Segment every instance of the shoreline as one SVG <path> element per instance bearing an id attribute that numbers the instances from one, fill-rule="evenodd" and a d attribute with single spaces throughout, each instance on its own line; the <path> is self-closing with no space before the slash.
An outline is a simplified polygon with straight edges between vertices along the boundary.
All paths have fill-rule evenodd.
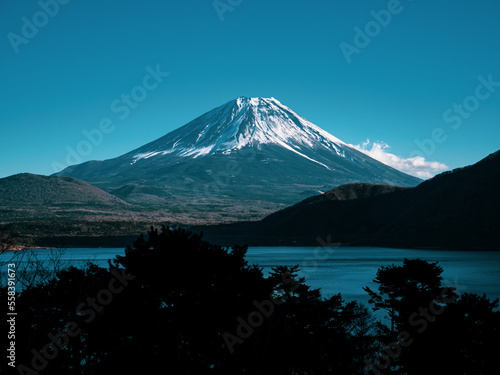
<path id="1" fill-rule="evenodd" d="M 241 241 L 232 235 L 211 237 L 208 233 L 202 237 L 206 241 L 225 247 L 231 247 L 237 244 L 255 248 L 256 247 L 295 247 L 355 248 L 369 247 L 375 249 L 399 249 L 431 251 L 461 251 L 472 252 L 476 251 L 495 252 L 500 251 L 500 247 L 495 248 L 475 247 L 414 246 L 402 244 L 358 243 L 332 243 L 331 246 L 322 245 L 317 241 L 298 241 L 286 238 L 264 238 L 257 236 L 252 239 L 248 236 L 241 236 Z M 137 235 L 129 236 L 118 236 L 67 236 L 55 238 L 39 238 L 37 242 L 45 242 L 46 244 L 33 246 L 23 245 L 18 245 L 9 249 L 3 250 L 3 252 L 14 252 L 28 250 L 49 250 L 83 248 L 95 249 L 104 248 L 126 248 L 131 245 L 138 237 Z M 59 245 L 54 244 L 59 241 Z"/>
<path id="2" fill-rule="evenodd" d="M 14 252 L 30 250 L 55 250 L 58 248 L 54 247 L 37 246 L 17 245 L 17 246 L 10 247 L 12 248 L 2 250 L 2 252 Z"/>

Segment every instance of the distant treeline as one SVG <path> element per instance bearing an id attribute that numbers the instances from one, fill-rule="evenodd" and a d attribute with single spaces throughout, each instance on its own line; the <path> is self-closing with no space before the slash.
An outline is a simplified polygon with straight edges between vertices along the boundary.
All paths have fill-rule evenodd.
<path id="1" fill-rule="evenodd" d="M 17 245 L 28 247 L 32 246 L 39 247 L 52 247 L 56 248 L 79 247 L 124 247 L 131 243 L 138 236 L 129 233 L 139 233 L 147 231 L 152 222 L 126 221 L 113 221 L 57 220 L 55 221 L 29 221 L 0 224 L 0 231 L 9 235 Z"/>

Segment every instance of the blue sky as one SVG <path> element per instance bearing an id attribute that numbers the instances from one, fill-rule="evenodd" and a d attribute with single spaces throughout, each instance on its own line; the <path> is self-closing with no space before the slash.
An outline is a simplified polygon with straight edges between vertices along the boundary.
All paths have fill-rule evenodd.
<path id="1" fill-rule="evenodd" d="M 161 136 L 215 107 L 241 96 L 275 97 L 301 115 L 346 142 L 407 172 L 425 177 L 447 168 L 455 168 L 473 163 L 500 148 L 500 42 L 500 4 L 497 0 L 471 1 L 444 0 L 437 2 L 412 0 L 366 1 L 188 0 L 169 1 L 161 0 L 58 0 L 25 1 L 5 0 L 0 3 L 0 177 L 23 172 L 50 174 L 68 162 L 113 158 Z M 158 78 L 146 76 L 156 69 Z"/>

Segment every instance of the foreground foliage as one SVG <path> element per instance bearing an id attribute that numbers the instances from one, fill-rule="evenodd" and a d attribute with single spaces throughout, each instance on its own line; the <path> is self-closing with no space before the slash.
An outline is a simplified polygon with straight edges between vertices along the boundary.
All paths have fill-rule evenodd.
<path id="1" fill-rule="evenodd" d="M 17 298 L 16 365 L 20 374 L 146 374 L 162 372 L 176 374 L 360 374 L 364 373 L 451 374 L 480 374 L 495 373 L 492 368 L 498 347 L 500 320 L 496 302 L 475 295 L 465 294 L 458 299 L 453 290 L 442 287 L 441 267 L 421 260 L 406 260 L 402 266 L 381 267 L 375 280 L 379 290 L 366 289 L 371 296 L 374 309 L 386 310 L 391 320 L 390 328 L 377 322 L 367 308 L 355 302 L 344 303 L 340 294 L 326 300 L 297 277 L 298 267 L 276 267 L 267 278 L 258 267 L 248 264 L 245 259 L 246 247 L 235 246 L 229 250 L 202 240 L 201 236 L 182 230 L 152 229 L 147 238 L 141 235 L 123 256 L 118 257 L 105 269 L 89 264 L 82 268 L 60 269 L 51 280 L 27 286 Z M 0 366 L 2 373 L 10 369 L 4 356 Z M 2 302 L 7 299 L 7 288 L 1 288 L 0 295 Z M 3 332 L 8 331 L 7 323 L 2 321 L 0 325 Z M 430 319 L 428 310 L 434 311 Z"/>

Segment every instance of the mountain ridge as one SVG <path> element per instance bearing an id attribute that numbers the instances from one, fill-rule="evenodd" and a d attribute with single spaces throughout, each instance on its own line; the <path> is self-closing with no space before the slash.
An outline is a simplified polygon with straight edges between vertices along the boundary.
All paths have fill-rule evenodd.
<path id="1" fill-rule="evenodd" d="M 197 232 L 202 231 L 207 240 L 226 246 L 246 243 L 253 246 L 297 245 L 318 246 L 318 238 L 345 246 L 369 246 L 407 248 L 440 248 L 478 250 L 500 250 L 500 195 L 496 192 L 500 182 L 500 150 L 472 165 L 443 173 L 414 188 L 360 183 L 343 185 L 325 193 L 308 198 L 284 209 L 266 216 L 263 220 L 230 224 L 207 225 L 171 220 L 165 216 L 153 215 L 149 210 L 140 217 L 125 222 L 122 216 L 119 221 L 82 221 L 82 217 L 71 221 L 45 221 L 49 218 L 44 215 L 44 221 L 19 221 L 11 220 L 11 224 L 0 223 L 0 230 L 21 233 L 20 241 L 24 243 L 28 240 L 39 246 L 58 246 L 62 243 L 66 246 L 74 247 L 125 246 L 132 237 L 131 233 L 138 233 L 154 223 L 184 227 Z M 3 204 L 0 214 L 4 214 L 5 208 Z"/>

